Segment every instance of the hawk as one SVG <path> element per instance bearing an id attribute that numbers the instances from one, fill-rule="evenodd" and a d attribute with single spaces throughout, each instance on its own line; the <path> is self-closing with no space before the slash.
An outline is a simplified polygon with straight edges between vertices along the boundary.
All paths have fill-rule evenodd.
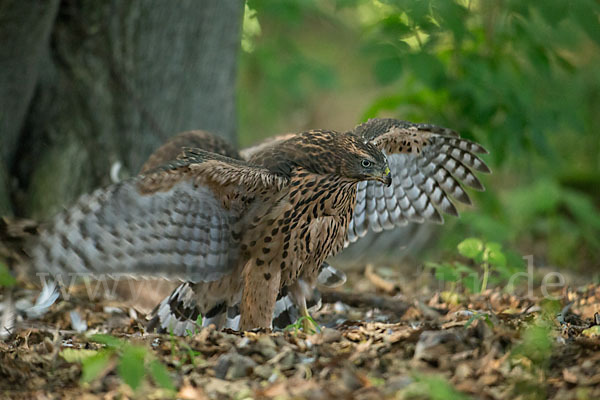
<path id="1" fill-rule="evenodd" d="M 171 302 L 182 299 L 178 292 L 192 293 L 198 313 L 208 316 L 239 303 L 241 330 L 270 326 L 278 294 L 282 288 L 293 288 L 300 294 L 299 281 L 313 288 L 323 261 L 371 230 L 377 231 L 412 222 L 443 222 L 441 212 L 459 215 L 450 198 L 470 205 L 470 199 L 460 183 L 478 190 L 484 190 L 473 171 L 490 172 L 477 154 L 487 153 L 483 147 L 446 128 L 389 119 L 373 119 L 349 132 L 317 130 L 287 136 L 267 143 L 242 160 L 196 148 L 187 149 L 176 159 L 133 178 L 83 196 L 76 205 L 55 217 L 30 249 L 34 268 L 56 274 L 78 272 L 156 276 L 186 281 L 169 298 Z"/>
<path id="2" fill-rule="evenodd" d="M 181 133 L 171 138 L 151 155 L 141 168 L 140 173 L 151 170 L 177 158 L 181 152 L 190 147 L 197 148 L 237 159 L 247 159 L 267 147 L 277 142 L 291 137 L 295 134 L 281 135 L 271 138 L 257 145 L 244 149 L 239 152 L 227 141 L 206 131 L 200 130 L 194 130 Z M 147 327 L 149 331 L 156 330 L 163 333 L 172 332 L 176 335 L 182 335 L 188 331 L 194 332 L 197 318 L 201 314 L 197 307 L 193 285 L 183 284 L 155 308 L 151 314 L 151 319 Z M 319 303 L 321 295 L 300 277 L 292 288 L 284 287 L 280 290 L 276 303 L 272 324 L 273 328 L 283 329 L 296 321 L 299 315 L 308 316 L 306 297 L 310 297 L 314 305 Z M 239 326 L 239 304 L 225 308 L 221 303 L 202 316 L 202 327 L 212 324 L 238 330 Z M 331 288 L 337 287 L 345 283 L 347 275 L 325 262 L 320 267 L 317 279 L 319 286 Z M 311 322 L 305 319 L 305 323 Z"/>

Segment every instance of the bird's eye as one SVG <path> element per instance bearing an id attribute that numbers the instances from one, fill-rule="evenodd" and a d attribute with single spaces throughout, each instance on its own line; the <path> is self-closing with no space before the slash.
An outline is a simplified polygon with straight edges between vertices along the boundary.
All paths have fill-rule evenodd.
<path id="1" fill-rule="evenodd" d="M 371 163 L 372 164 L 370 160 L 364 159 L 361 162 L 361 164 L 363 168 L 367 168 L 371 167 Z"/>

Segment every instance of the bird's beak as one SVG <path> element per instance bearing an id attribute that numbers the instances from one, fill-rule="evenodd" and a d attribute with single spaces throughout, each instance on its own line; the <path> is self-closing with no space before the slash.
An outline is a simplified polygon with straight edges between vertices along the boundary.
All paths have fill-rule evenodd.
<path id="1" fill-rule="evenodd" d="M 392 178 L 391 173 L 389 166 L 386 166 L 386 167 L 383 174 L 382 175 L 378 180 L 383 183 L 387 186 L 389 187 L 390 186 L 392 182 Z"/>

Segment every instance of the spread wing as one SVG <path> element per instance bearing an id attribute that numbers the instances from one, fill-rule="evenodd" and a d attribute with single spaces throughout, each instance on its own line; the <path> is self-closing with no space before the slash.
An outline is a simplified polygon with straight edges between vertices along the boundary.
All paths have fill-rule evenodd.
<path id="1" fill-rule="evenodd" d="M 132 179 L 96 191 L 81 198 L 76 205 L 60 214 L 43 231 L 29 250 L 35 269 L 53 274 L 86 273 L 118 275 L 153 276 L 197 282 L 216 280 L 232 271 L 238 256 L 238 237 L 234 228 L 249 200 L 261 193 L 279 191 L 288 182 L 264 169 L 194 148 L 186 152 L 177 160 Z"/>
<path id="2" fill-rule="evenodd" d="M 194 130 L 180 133 L 172 137 L 152 153 L 142 167 L 140 171 L 143 173 L 167 163 L 172 160 L 175 160 L 182 152 L 184 148 L 197 148 L 214 153 L 229 157 L 235 159 L 241 158 L 236 149 L 227 141 L 209 132 L 201 130 Z"/>
<path id="3" fill-rule="evenodd" d="M 387 187 L 379 182 L 371 181 L 358 183 L 357 200 L 352 219 L 349 226 L 349 242 L 354 242 L 367 233 L 369 229 L 376 232 L 413 222 L 421 223 L 427 221 L 443 223 L 442 212 L 457 216 L 458 212 L 451 199 L 470 205 L 472 201 L 460 183 L 479 191 L 485 190 L 473 171 L 487 173 L 492 172 L 476 154 L 488 153 L 483 147 L 476 143 L 462 138 L 452 130 L 428 124 L 418 124 L 391 119 L 375 119 L 358 126 L 353 132 L 374 144 L 386 154 L 392 175 L 392 185 Z"/>
<path id="4" fill-rule="evenodd" d="M 271 148 L 281 142 L 297 135 L 297 133 L 289 133 L 280 135 L 268 138 L 261 142 L 257 144 L 247 148 L 240 150 L 240 157 L 245 160 L 248 160 L 260 153 Z"/>

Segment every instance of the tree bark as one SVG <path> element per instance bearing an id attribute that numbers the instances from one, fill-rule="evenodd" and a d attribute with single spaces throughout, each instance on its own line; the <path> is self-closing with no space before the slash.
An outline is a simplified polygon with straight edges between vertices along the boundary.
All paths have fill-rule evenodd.
<path id="1" fill-rule="evenodd" d="M 51 0 L 40 2 L 28 2 L 20 0 L 1 0 L 0 5 L 0 158 L 0 215 L 11 214 L 13 210 L 10 198 L 11 183 L 9 167 L 14 162 L 17 143 L 34 91 L 39 71 L 40 60 L 43 53 L 47 48 L 52 25 L 58 9 L 59 0 Z"/>
<path id="2" fill-rule="evenodd" d="M 49 45 L 41 46 L 34 95 L 16 141 L 4 156 L 10 172 L 18 181 L 18 188 L 11 193 L 13 208 L 18 215 L 45 218 L 74 201 L 80 194 L 109 183 L 110 166 L 119 160 L 130 173 L 135 173 L 150 153 L 173 134 L 190 129 L 204 129 L 220 134 L 233 142 L 236 133 L 235 96 L 236 59 L 240 40 L 243 4 L 240 0 L 181 0 L 173 2 L 159 0 L 139 2 L 75 0 L 63 0 L 53 21 Z M 0 142 L 4 148 L 5 137 L 3 133 Z M 6 75 L 2 65 L 0 75 Z"/>

